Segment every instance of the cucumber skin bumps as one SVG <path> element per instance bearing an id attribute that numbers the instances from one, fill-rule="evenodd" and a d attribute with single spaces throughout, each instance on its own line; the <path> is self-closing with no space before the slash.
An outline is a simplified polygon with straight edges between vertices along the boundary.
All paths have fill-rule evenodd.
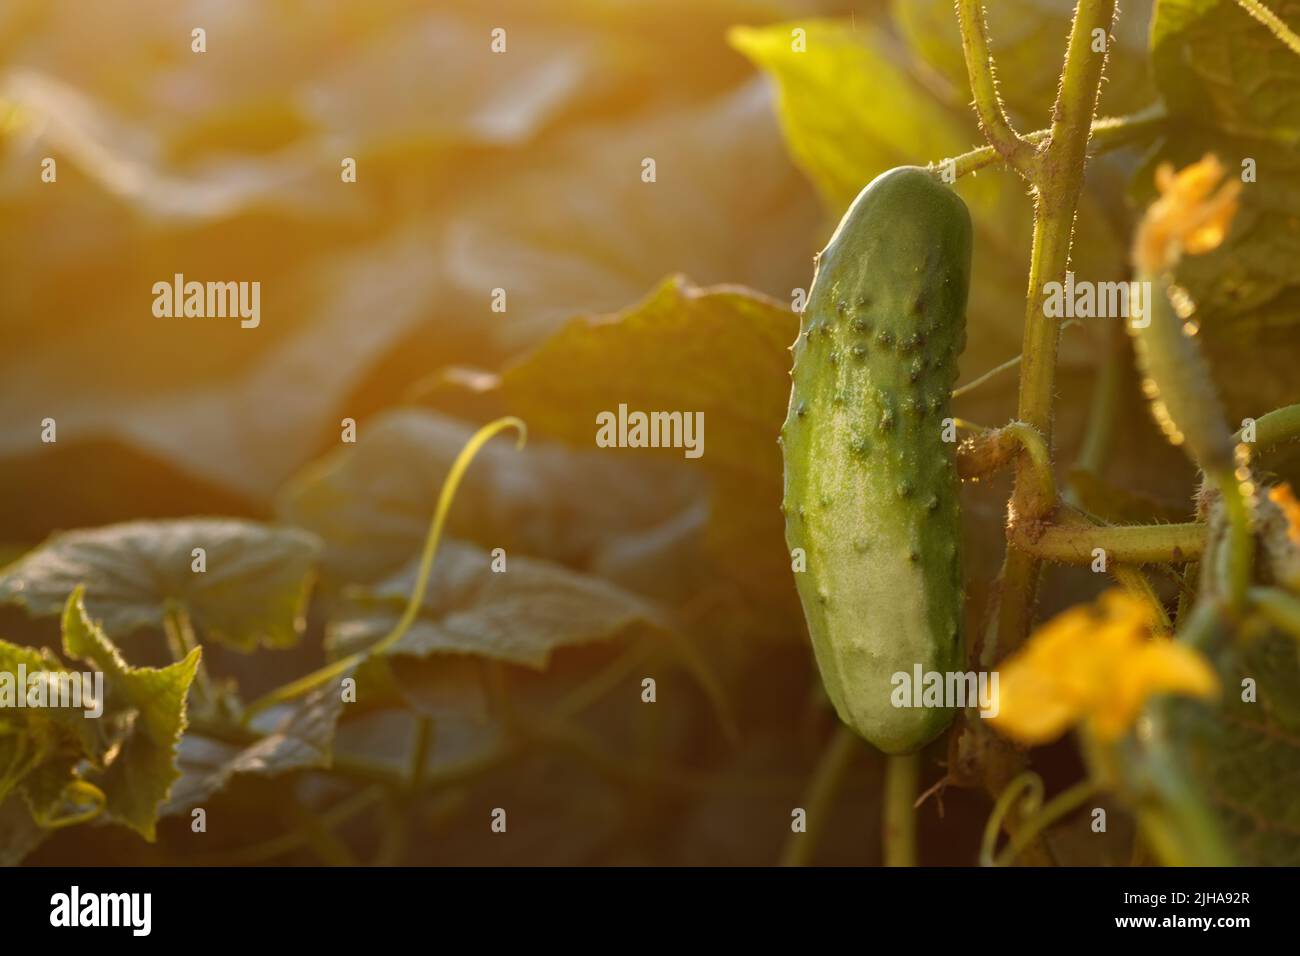
<path id="1" fill-rule="evenodd" d="M 919 674 L 962 670 L 960 535 L 954 442 L 942 440 L 959 358 L 964 345 L 972 234 L 969 212 L 956 193 L 919 167 L 899 167 L 876 177 L 855 199 L 820 256 L 795 345 L 790 406 L 780 434 L 785 465 L 784 512 L 788 547 L 803 549 L 807 568 L 795 576 L 822 680 L 840 718 L 874 746 L 889 754 L 913 752 L 945 729 L 954 715 L 951 706 L 911 707 L 911 694 L 895 694 L 894 674 L 906 673 L 909 688 Z"/>

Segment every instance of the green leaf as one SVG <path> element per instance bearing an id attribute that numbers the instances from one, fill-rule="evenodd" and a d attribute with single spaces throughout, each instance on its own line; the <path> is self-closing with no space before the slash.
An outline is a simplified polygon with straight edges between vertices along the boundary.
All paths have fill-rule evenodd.
<path id="1" fill-rule="evenodd" d="M 508 557 L 505 572 L 492 571 L 492 556 L 484 550 L 454 541 L 443 541 L 418 617 L 408 632 L 386 652 L 395 656 L 427 657 L 434 654 L 471 655 L 542 670 L 547 667 L 552 653 L 560 648 L 608 640 L 639 627 L 665 628 L 667 624 L 650 604 L 603 581 L 545 562 L 520 556 Z M 391 631 L 400 618 L 414 584 L 419 562 L 413 561 L 399 573 L 371 587 L 349 589 L 347 606 L 331 623 L 327 640 L 336 655 L 360 651 Z"/>
<path id="2" fill-rule="evenodd" d="M 74 589 L 84 584 L 88 610 L 99 620 L 106 633 L 119 638 L 145 627 L 160 628 L 168 601 L 178 602 L 189 614 L 203 638 L 249 652 L 260 644 L 270 647 L 291 647 L 299 638 L 319 544 L 316 538 L 302 531 L 231 519 L 187 519 L 170 521 L 141 521 L 57 534 L 0 574 L 0 601 L 22 605 L 35 617 L 60 613 Z M 192 571 L 193 549 L 202 547 L 206 553 L 206 572 Z"/>
<path id="3" fill-rule="evenodd" d="M 165 816 L 182 813 L 227 787 L 238 774 L 256 774 L 270 777 L 296 770 L 331 766 L 335 731 L 343 708 L 342 695 L 336 681 L 315 690 L 286 709 L 271 710 L 257 725 L 269 723 L 270 729 L 259 739 L 245 746 L 228 743 L 197 731 L 186 733 L 180 742 L 178 764 L 181 773 L 161 814 Z M 350 671 L 340 677 L 352 676 Z"/>
<path id="4" fill-rule="evenodd" d="M 36 708 L 10 706 L 18 701 L 0 701 L 0 785 L 0 803 L 14 790 L 21 793 L 37 818 L 55 816 L 62 803 L 64 787 L 75 779 L 75 771 L 84 759 L 100 766 L 110 745 L 104 722 L 87 716 L 87 711 L 94 711 L 97 701 L 81 696 L 79 708 L 58 706 L 54 698 L 48 706 Z M 14 693 L 25 697 L 32 679 L 48 680 L 47 675 L 68 674 L 80 681 L 80 674 L 72 673 L 52 651 L 22 646 L 0 641 L 0 680 L 12 680 Z M 20 668 L 26 676 L 26 682 L 18 683 Z M 56 686 L 51 681 L 48 693 L 57 694 Z"/>
<path id="5" fill-rule="evenodd" d="M 528 424 L 580 446 L 594 445 L 598 414 L 626 405 L 629 410 L 678 410 L 703 413 L 706 426 L 701 457 L 687 460 L 682 448 L 618 449 L 603 454 L 653 457 L 735 474 L 773 479 L 782 469 L 775 440 L 788 400 L 789 347 L 797 335 L 798 319 L 790 307 L 739 287 L 698 288 L 681 276 L 662 281 L 643 301 L 610 316 L 578 317 L 500 375 L 500 386 L 508 407 L 521 407 Z"/>
<path id="6" fill-rule="evenodd" d="M 135 711 L 130 730 L 104 772 L 94 781 L 107 794 L 107 814 L 152 841 L 160 810 L 180 772 L 176 765 L 177 746 L 186 725 L 186 698 L 197 669 L 202 651 L 197 647 L 182 660 L 163 668 L 133 667 L 126 662 L 101 628 L 87 616 L 81 587 L 77 589 L 68 600 L 63 617 L 63 640 L 65 653 L 94 665 L 104 672 L 110 708 L 128 707 Z"/>
<path id="7" fill-rule="evenodd" d="M 972 125 L 925 92 L 890 54 L 884 36 L 871 23 L 852 26 L 845 21 L 807 20 L 758 28 L 734 27 L 727 36 L 732 45 L 778 81 L 778 114 L 788 145 L 798 165 L 810 176 L 832 210 L 843 210 L 876 173 L 900 164 L 922 164 L 969 150 Z M 800 51 L 792 44 L 792 30 L 806 30 L 806 50 Z"/>
<path id="8" fill-rule="evenodd" d="M 43 756 L 35 751 L 44 743 L 36 739 L 31 727 L 31 718 L 23 710 L 10 713 L 0 712 L 0 759 L 0 805 L 20 787 Z M 7 664 L 14 659 L 13 655 L 5 653 L 12 645 L 0 645 L 0 654 L 9 659 L 0 662 Z M 26 687 L 16 687 L 16 693 L 26 694 Z M 16 673 L 16 669 L 6 673 Z"/>
<path id="9" fill-rule="evenodd" d="M 1300 805 L 1294 798 L 1300 787 L 1300 659 L 1294 637 L 1268 631 L 1222 639 L 1213 659 L 1222 683 L 1223 697 L 1218 708 L 1170 698 L 1163 707 L 1170 743 L 1197 792 L 1203 795 L 1242 865 L 1300 866 Z M 1243 679 L 1256 681 L 1257 701 L 1243 702 Z"/>
<path id="10" fill-rule="evenodd" d="M 731 622 L 725 626 L 790 637 L 803 632 L 784 543 L 781 512 L 782 462 L 776 439 L 789 400 L 789 345 L 797 334 L 797 318 L 788 307 L 734 286 L 702 289 L 679 277 L 666 280 L 642 302 L 611 316 L 574 319 L 541 346 L 502 372 L 498 386 L 504 402 L 535 428 L 581 446 L 594 441 L 596 416 L 626 405 L 629 410 L 700 412 L 705 424 L 702 456 L 688 461 L 679 448 L 605 450 L 604 455 L 675 461 L 705 471 L 711 479 L 710 514 L 704 545 L 708 559 L 699 572 L 715 601 L 730 605 Z"/>
<path id="11" fill-rule="evenodd" d="M 1300 137 L 1300 58 L 1236 3 L 1225 0 L 1158 0 L 1151 33 L 1151 55 L 1156 82 L 1171 112 L 1239 135 L 1266 137 L 1294 144 Z M 1300 29 L 1300 0 L 1267 0 L 1266 6 L 1294 31 Z"/>

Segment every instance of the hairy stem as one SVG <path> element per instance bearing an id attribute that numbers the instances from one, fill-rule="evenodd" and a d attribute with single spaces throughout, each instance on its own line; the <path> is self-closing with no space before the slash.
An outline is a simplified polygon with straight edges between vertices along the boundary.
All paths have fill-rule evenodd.
<path id="1" fill-rule="evenodd" d="M 1244 605 L 1252 577 L 1255 549 L 1251 502 L 1249 494 L 1232 471 L 1219 471 L 1207 476 L 1219 489 L 1228 519 L 1228 533 L 1223 568 L 1223 575 L 1231 605 L 1239 609 Z"/>
<path id="2" fill-rule="evenodd" d="M 1109 35 L 1115 12 L 1115 0 L 1078 0 L 1052 123 L 1050 141 L 1042 156 L 1036 189 L 1037 202 L 1026 305 L 1023 355 L 1018 403 L 1018 419 L 1036 429 L 1050 449 L 1053 423 L 1052 406 L 1060 328 L 1058 320 L 1046 315 L 1042 304 L 1046 283 L 1063 280 L 1068 265 L 1075 215 L 1082 184 L 1092 120 L 1095 111 L 1106 54 L 1092 52 L 1092 32 L 1099 28 Z M 996 627 L 985 651 L 995 660 L 1012 651 L 1029 632 L 1041 568 L 1036 557 L 1014 546 L 1008 551 L 1000 581 Z M 1032 463 L 1020 460 L 1009 515 L 1031 514 L 1039 483 Z"/>
<path id="3" fill-rule="evenodd" d="M 1099 118 L 1091 124 L 1092 135 L 1089 144 L 1089 155 L 1098 155 L 1133 143 L 1151 139 L 1163 130 L 1168 118 L 1163 104 L 1155 104 L 1136 113 L 1125 116 Z M 951 158 L 955 176 L 958 178 L 1004 162 L 1003 156 L 992 146 L 984 146 Z M 1045 128 L 1025 134 L 1023 138 L 1036 147 L 1040 147 L 1051 139 L 1051 129 Z M 929 168 L 938 173 L 948 160 L 941 163 L 931 163 Z"/>
<path id="4" fill-rule="evenodd" d="M 1037 559 L 1069 564 L 1090 564 L 1095 560 L 1094 549 L 1103 549 L 1107 561 L 1131 564 L 1174 563 L 1199 560 L 1206 547 L 1207 526 L 1198 522 L 1173 524 L 1099 526 L 1087 524 L 1059 524 L 1030 530 L 1022 526 L 1013 527 L 1011 539 L 1014 548 Z"/>
<path id="5" fill-rule="evenodd" d="M 1022 422 L 1012 422 L 999 429 L 984 431 L 965 441 L 958 447 L 956 456 L 958 474 L 962 479 L 984 477 L 997 471 L 1014 460 L 1022 451 L 1027 458 L 1034 474 L 1034 494 L 1029 503 L 1028 515 L 1035 518 L 1048 514 L 1056 504 L 1057 496 L 1050 458 L 1045 442 L 1036 429 Z"/>
<path id="6" fill-rule="evenodd" d="M 1034 426 L 1022 421 L 1008 423 L 1003 430 L 1014 438 L 1025 454 L 1020 461 L 1019 478 L 1027 478 L 1025 492 L 1017 503 L 1016 514 L 1028 518 L 1039 518 L 1049 513 L 1056 506 L 1057 496 L 1049 449 L 1043 434 Z"/>
<path id="7" fill-rule="evenodd" d="M 989 48 L 982 0 L 957 0 L 956 6 L 964 54 L 976 112 L 985 137 L 1001 157 L 1026 179 L 1033 181 L 1036 175 L 1037 148 L 1014 130 L 1007 117 L 997 89 L 996 72 Z"/>

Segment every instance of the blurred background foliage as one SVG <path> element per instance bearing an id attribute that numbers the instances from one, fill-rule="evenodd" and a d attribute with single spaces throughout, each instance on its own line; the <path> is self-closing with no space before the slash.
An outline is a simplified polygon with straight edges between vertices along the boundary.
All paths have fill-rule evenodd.
<path id="1" fill-rule="evenodd" d="M 315 569 L 288 576 L 256 632 L 279 629 L 289 596 L 316 580 L 299 644 L 248 656 L 196 617 L 210 672 L 237 681 L 244 701 L 384 632 L 399 613 L 441 477 L 476 425 L 505 412 L 529 422 L 529 447 L 487 446 L 462 487 L 420 624 L 384 662 L 365 664 L 356 708 L 310 696 L 248 741 L 193 726 L 181 745 L 181 773 L 153 845 L 118 827 L 75 827 L 41 843 L 33 862 L 774 863 L 834 720 L 817 684 L 781 539 L 779 429 L 787 398 L 792 292 L 809 284 L 813 257 L 858 189 L 888 167 L 942 160 L 980 145 L 950 0 L 838 3 L 815 0 L 228 0 L 224 2 L 8 0 L 0 17 L 0 548 L 15 558 L 59 530 L 202 514 L 253 519 L 276 527 L 229 531 L 236 590 L 262 573 L 249 555 L 309 532 Z M 1073 270 L 1094 282 L 1125 279 L 1130 228 L 1158 160 L 1255 156 L 1266 191 L 1249 189 L 1231 241 L 1181 274 L 1204 308 L 1206 340 L 1234 422 L 1300 398 L 1294 363 L 1300 317 L 1297 64 L 1231 2 L 1125 2 L 1099 111 L 1120 116 L 1163 101 L 1174 117 L 1166 134 L 1092 162 L 1077 224 Z M 1151 426 L 1124 352 L 1098 321 L 1065 330 L 1058 393 L 1058 458 L 1068 469 L 1083 441 L 1098 381 L 1121 394 L 1104 462 L 1080 477 L 1096 510 L 1187 520 L 1195 475 Z M 1015 356 L 1020 348 L 1032 202 L 1012 173 L 993 167 L 958 182 L 978 235 L 963 382 Z M 3 581 L 66 598 L 59 547 L 75 549 L 95 617 L 97 592 L 132 580 L 119 646 L 134 664 L 167 661 L 162 639 L 150 563 L 123 572 L 113 548 L 162 553 L 166 525 L 137 526 L 38 552 Z M 988 16 L 1004 94 L 1022 131 L 1048 126 L 1072 2 L 998 0 Z M 595 449 L 594 414 L 620 405 L 705 412 L 705 457 Z M 151 317 L 152 284 L 172 277 L 262 282 L 262 325 Z M 880 759 L 862 748 L 817 861 L 876 863 Z M 963 489 L 970 622 L 977 621 L 1003 547 L 1004 481 Z M 988 803 L 982 794 L 950 790 L 920 810 L 923 862 L 971 863 Z M 1051 837 L 1067 863 L 1117 863 L 1128 853 L 1127 823 L 1091 840 L 1084 821 Z M 1014 416 L 1016 375 L 1008 373 L 958 400 L 957 414 L 992 426 Z M 0 610 L 0 636 L 54 647 L 58 624 L 30 602 Z M 1046 578 L 1045 612 L 1095 592 L 1092 574 L 1059 569 Z M 38 842 L 8 804 L 0 810 L 0 859 L 15 860 Z M 1066 743 L 1042 755 L 1048 775 L 1077 776 L 1078 760 Z M 483 583 L 491 548 L 507 549 L 510 573 Z M 490 808 L 509 808 L 509 839 L 488 832 Z M 943 775 L 941 744 L 925 764 L 923 786 Z M 189 808 L 208 808 L 209 832 L 190 832 Z M 641 677 L 658 679 L 658 704 L 640 703 Z M 415 751 L 427 783 L 400 784 Z M 45 155 L 58 159 L 58 184 L 39 181 Z M 339 443 L 342 418 L 357 420 L 358 443 Z M 41 444 L 40 420 L 57 420 L 58 444 Z M 357 160 L 357 183 L 340 183 L 341 158 Z M 490 52 L 492 28 L 506 28 L 508 53 Z M 189 51 L 194 26 L 207 29 L 207 53 Z M 1300 2 L 1275 0 L 1274 9 L 1295 24 Z M 807 53 L 791 52 L 794 25 L 807 29 Z M 490 309 L 496 287 L 509 295 L 505 314 Z M 643 158 L 656 160 L 656 182 L 641 181 Z"/>

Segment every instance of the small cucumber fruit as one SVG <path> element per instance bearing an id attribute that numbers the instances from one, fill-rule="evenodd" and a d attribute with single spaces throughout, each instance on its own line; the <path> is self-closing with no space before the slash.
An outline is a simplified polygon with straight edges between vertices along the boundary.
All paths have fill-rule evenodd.
<path id="1" fill-rule="evenodd" d="M 781 433 L 785 470 L 784 500 L 787 545 L 805 550 L 806 570 L 795 575 L 822 680 L 841 719 L 874 746 L 889 754 L 913 752 L 940 733 L 953 718 L 950 706 L 894 707 L 895 673 L 906 673 L 911 688 L 919 664 L 921 673 L 963 670 L 961 626 L 962 593 L 955 444 L 943 441 L 943 426 L 964 345 L 972 234 L 969 212 L 957 194 L 920 167 L 900 167 L 880 175 L 860 192 L 819 257 L 794 352 L 790 406 Z"/>
<path id="2" fill-rule="evenodd" d="M 1232 475 L 1235 441 L 1208 362 L 1202 351 L 1198 337 L 1188 334 L 1186 320 L 1178 314 L 1167 279 L 1158 276 L 1140 275 L 1139 279 L 1151 292 L 1146 325 L 1126 324 L 1134 341 L 1138 366 L 1143 375 L 1142 386 L 1157 424 L 1174 445 L 1183 445 L 1195 463 L 1210 475 Z M 1190 300 L 1185 300 L 1187 309 L 1191 310 Z"/>

